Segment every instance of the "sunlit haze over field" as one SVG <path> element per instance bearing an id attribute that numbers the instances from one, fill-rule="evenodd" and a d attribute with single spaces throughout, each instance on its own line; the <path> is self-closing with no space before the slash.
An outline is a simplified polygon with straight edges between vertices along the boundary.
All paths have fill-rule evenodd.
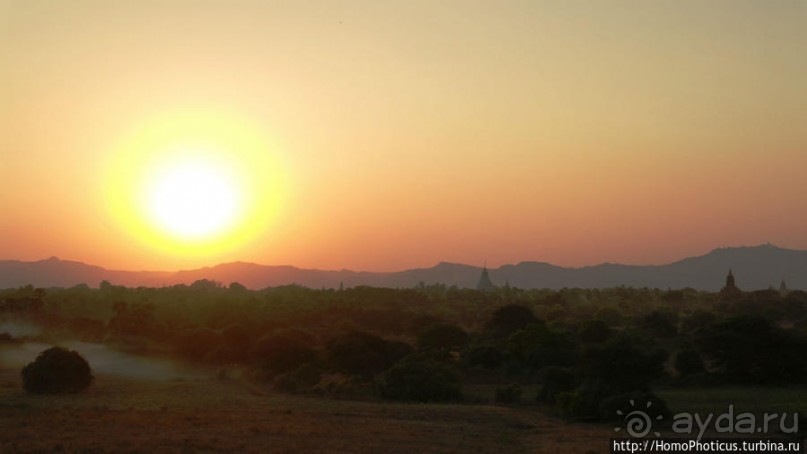
<path id="1" fill-rule="evenodd" d="M 202 2 L 0 1 L 0 259 L 38 260 L 54 255 L 117 269 L 177 269 L 240 261 L 330 269 L 397 270 L 445 261 L 494 265 L 532 260 L 575 266 L 608 262 L 657 264 L 723 246 L 771 243 L 790 248 L 807 249 L 807 178 L 807 3 L 800 1 L 508 1 Z"/>

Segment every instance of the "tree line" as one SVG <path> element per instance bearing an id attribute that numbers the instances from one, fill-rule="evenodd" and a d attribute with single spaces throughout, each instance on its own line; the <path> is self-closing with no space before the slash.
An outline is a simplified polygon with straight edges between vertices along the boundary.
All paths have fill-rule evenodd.
<path id="1" fill-rule="evenodd" d="M 498 402 L 541 405 L 571 419 L 607 419 L 629 399 L 641 397 L 656 402 L 653 408 L 664 413 L 667 406 L 651 393 L 654 386 L 718 386 L 730 383 L 755 384 L 807 383 L 807 362 L 801 353 L 807 345 L 807 293 L 768 291 L 739 294 L 727 299 L 708 292 L 639 288 L 536 290 L 502 288 L 487 292 L 435 285 L 404 289 L 360 287 L 340 290 L 285 286 L 252 291 L 237 283 L 225 285 L 203 279 L 192 284 L 158 288 L 128 288 L 103 282 L 97 290 L 84 285 L 68 288 L 37 289 L 30 287 L 0 290 L 0 317 L 4 320 L 22 320 L 43 327 L 36 339 L 53 343 L 66 339 L 105 343 L 115 348 L 141 354 L 163 355 L 224 372 L 234 367 L 245 371 L 250 379 L 266 383 L 281 392 L 412 401 L 458 401 L 471 399 L 463 390 L 475 384 L 495 384 Z M 0 333 L 0 342 L 22 341 L 9 333 Z M 535 395 L 523 395 L 530 385 L 539 385 Z"/>

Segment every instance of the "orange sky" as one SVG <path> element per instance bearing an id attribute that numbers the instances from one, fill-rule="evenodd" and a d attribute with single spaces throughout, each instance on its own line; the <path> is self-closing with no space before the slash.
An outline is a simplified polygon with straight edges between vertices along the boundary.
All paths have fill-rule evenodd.
<path id="1" fill-rule="evenodd" d="M 800 1 L 772 1 L 436 2 L 432 1 L 270 2 L 143 2 L 0 0 L 0 227 L 0 259 L 39 260 L 53 255 L 119 269 L 178 269 L 237 260 L 308 267 L 394 270 L 449 261 L 493 265 L 531 260 L 576 266 L 603 262 L 662 263 L 722 246 L 770 243 L 807 250 L 807 177 L 807 3 Z M 182 246 L 155 239 L 142 215 L 121 193 L 137 195 L 137 176 L 160 164 L 161 142 L 143 137 L 159 127 L 193 141 L 218 141 L 217 158 L 231 163 L 251 195 L 243 225 L 206 245 Z M 191 128 L 176 117 L 206 118 Z"/>

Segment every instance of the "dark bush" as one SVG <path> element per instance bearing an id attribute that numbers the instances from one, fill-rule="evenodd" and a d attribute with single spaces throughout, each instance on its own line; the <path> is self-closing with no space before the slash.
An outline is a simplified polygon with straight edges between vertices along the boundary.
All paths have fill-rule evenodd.
<path id="1" fill-rule="evenodd" d="M 602 307 L 596 312 L 594 316 L 596 320 L 601 320 L 607 324 L 610 327 L 616 326 L 621 324 L 623 320 L 623 313 L 618 309 L 614 307 Z"/>
<path id="2" fill-rule="evenodd" d="M 514 304 L 510 304 L 501 307 L 494 311 L 486 326 L 486 330 L 491 336 L 502 338 L 507 337 L 513 333 L 520 330 L 533 323 L 540 323 L 531 310 L 524 306 Z"/>
<path id="3" fill-rule="evenodd" d="M 219 347 L 221 343 L 219 334 L 215 331 L 208 328 L 193 328 L 180 333 L 175 340 L 177 353 L 181 356 L 189 360 L 200 361 L 209 356 L 208 355 Z"/>
<path id="4" fill-rule="evenodd" d="M 687 316 L 681 321 L 681 328 L 680 330 L 682 334 L 693 335 L 699 331 L 708 330 L 719 320 L 715 313 L 702 309 L 698 309 Z"/>
<path id="5" fill-rule="evenodd" d="M 620 335 L 595 348 L 588 347 L 578 367 L 581 385 L 576 391 L 580 397 L 577 406 L 579 413 L 575 416 L 579 419 L 594 420 L 601 418 L 600 406 L 606 399 L 639 391 L 646 392 L 652 380 L 662 377 L 664 373 L 663 365 L 667 358 L 667 352 L 653 347 L 649 340 L 629 335 Z"/>
<path id="6" fill-rule="evenodd" d="M 606 341 L 611 337 L 612 331 L 605 321 L 597 319 L 592 319 L 581 323 L 578 329 L 578 335 L 580 339 L 584 344 L 601 343 Z"/>
<path id="7" fill-rule="evenodd" d="M 402 342 L 390 342 L 378 336 L 364 332 L 355 331 L 343 335 L 331 341 L 327 347 L 328 358 L 332 367 L 337 371 L 356 376 L 369 381 L 374 375 L 386 370 L 398 361 L 413 351 L 412 347 Z"/>
<path id="8" fill-rule="evenodd" d="M 415 352 L 415 349 L 408 343 L 400 341 L 387 341 L 385 348 L 386 355 L 390 358 L 391 365 L 403 358 Z M 452 357 L 446 352 L 438 352 L 438 354 L 444 354 L 445 357 L 450 358 Z"/>
<path id="9" fill-rule="evenodd" d="M 248 289 L 242 284 L 238 282 L 231 282 L 228 287 L 230 291 L 237 292 L 246 292 Z"/>
<path id="10" fill-rule="evenodd" d="M 704 355 L 723 377 L 725 381 L 737 383 L 800 383 L 807 371 L 807 357 L 803 354 L 807 346 L 807 339 L 790 330 L 785 330 L 760 316 L 737 316 L 716 324 L 709 330 L 698 333 L 696 344 L 700 352 Z"/>
<path id="11" fill-rule="evenodd" d="M 292 371 L 277 376 L 273 382 L 273 386 L 277 391 L 289 393 L 298 393 L 311 391 L 319 382 L 322 376 L 322 371 L 320 365 L 313 363 L 307 363 Z"/>
<path id="12" fill-rule="evenodd" d="M 554 408 L 557 413 L 568 419 L 574 419 L 581 413 L 581 409 L 583 404 L 581 394 L 577 391 L 559 392 L 555 397 L 555 401 Z"/>
<path id="13" fill-rule="evenodd" d="M 615 337 L 603 344 L 596 347 L 589 347 L 584 353 L 578 366 L 582 381 L 590 391 L 595 390 L 599 397 L 605 397 L 637 391 L 643 391 L 647 390 L 651 381 L 663 376 L 664 372 L 663 366 L 668 356 L 667 352 L 654 346 L 649 340 L 624 334 Z"/>
<path id="14" fill-rule="evenodd" d="M 469 337 L 467 332 L 461 328 L 455 325 L 445 324 L 439 324 L 426 329 L 418 337 L 417 345 L 419 349 L 424 350 L 458 351 L 464 348 L 468 343 Z"/>
<path id="15" fill-rule="evenodd" d="M 555 403 L 557 395 L 563 392 L 567 392 L 571 391 L 576 387 L 576 383 L 574 373 L 569 369 L 554 366 L 545 368 L 542 372 L 544 377 L 543 384 L 537 398 L 538 401 L 551 404 Z"/>
<path id="16" fill-rule="evenodd" d="M 647 333 L 653 337 L 662 338 L 671 338 L 676 336 L 678 332 L 677 327 L 678 321 L 675 313 L 662 311 L 652 311 L 644 316 L 641 321 L 641 325 Z"/>
<path id="17" fill-rule="evenodd" d="M 241 325 L 235 324 L 229 326 L 222 330 L 221 339 L 228 347 L 242 351 L 249 351 L 252 347 L 252 334 L 244 327 Z"/>
<path id="18" fill-rule="evenodd" d="M 416 354 L 403 359 L 383 374 L 379 384 L 380 393 L 383 398 L 394 400 L 427 402 L 432 401 L 446 401 L 459 400 L 461 396 L 461 382 L 459 374 L 448 364 L 426 357 L 421 357 Z"/>
<path id="19" fill-rule="evenodd" d="M 521 387 L 517 384 L 511 384 L 501 387 L 497 387 L 495 397 L 496 402 L 507 404 L 512 404 L 520 402 L 522 395 L 522 391 Z"/>
<path id="20" fill-rule="evenodd" d="M 487 344 L 475 346 L 466 352 L 465 356 L 465 360 L 470 367 L 480 367 L 486 369 L 494 369 L 500 367 L 506 359 L 506 354 L 503 347 L 501 346 Z"/>
<path id="21" fill-rule="evenodd" d="M 252 336 L 249 331 L 241 325 L 230 325 L 221 332 L 221 343 L 220 348 L 222 354 L 218 356 L 227 362 L 236 363 L 243 363 L 249 361 L 253 348 Z"/>
<path id="22" fill-rule="evenodd" d="M 37 358 L 22 369 L 23 386 L 26 392 L 36 394 L 48 394 L 80 392 L 88 387 L 93 379 L 88 362 L 77 352 L 59 347 L 53 347 L 40 353 Z"/>
<path id="23" fill-rule="evenodd" d="M 115 315 L 111 318 L 108 324 L 108 330 L 111 337 L 120 340 L 125 340 L 138 337 L 153 338 L 159 338 L 163 336 L 165 329 L 157 320 L 155 315 L 153 306 L 149 304 L 136 304 L 129 305 L 124 302 L 120 302 L 115 304 L 114 310 L 116 311 Z"/>
<path id="24" fill-rule="evenodd" d="M 511 358 L 519 367 L 531 370 L 536 370 L 548 366 L 567 366 L 573 364 L 576 359 L 577 350 L 574 340 L 568 333 L 547 327 L 544 322 L 531 324 L 513 334 L 507 341 L 507 349 Z"/>
<path id="25" fill-rule="evenodd" d="M 698 352 L 692 348 L 684 348 L 678 352 L 675 359 L 674 366 L 681 376 L 703 373 L 706 371 L 703 360 Z"/>
<path id="26" fill-rule="evenodd" d="M 290 330 L 281 330 L 262 337 L 258 341 L 253 353 L 261 369 L 267 378 L 291 371 L 306 363 L 314 360 L 318 353 L 308 344 L 311 343 L 297 332 Z"/>

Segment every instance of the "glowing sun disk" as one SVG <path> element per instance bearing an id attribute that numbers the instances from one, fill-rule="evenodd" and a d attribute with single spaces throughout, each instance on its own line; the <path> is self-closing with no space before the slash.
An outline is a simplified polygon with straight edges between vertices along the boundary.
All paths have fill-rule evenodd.
<path id="1" fill-rule="evenodd" d="M 210 165 L 202 163 L 187 162 L 176 164 L 159 172 L 150 184 L 147 202 L 147 207 L 151 220 L 168 233 L 185 238 L 199 238 L 208 237 L 221 233 L 233 224 L 238 216 L 240 197 L 233 181 L 222 171 Z"/>
<path id="2" fill-rule="evenodd" d="M 145 246 L 156 252 L 188 259 L 218 260 L 264 237 L 278 219 L 287 186 L 287 177 L 278 154 L 279 147 L 269 141 L 270 134 L 248 117 L 227 110 L 183 108 L 169 110 L 144 118 L 120 138 L 107 164 L 103 190 L 108 208 L 123 232 L 139 246 Z"/>

